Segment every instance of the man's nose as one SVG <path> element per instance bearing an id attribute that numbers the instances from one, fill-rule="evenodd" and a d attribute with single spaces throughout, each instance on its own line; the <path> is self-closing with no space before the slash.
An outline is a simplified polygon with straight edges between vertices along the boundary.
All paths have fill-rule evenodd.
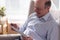
<path id="1" fill-rule="evenodd" d="M 36 12 L 40 11 L 36 8 L 34 8 L 34 11 Z"/>

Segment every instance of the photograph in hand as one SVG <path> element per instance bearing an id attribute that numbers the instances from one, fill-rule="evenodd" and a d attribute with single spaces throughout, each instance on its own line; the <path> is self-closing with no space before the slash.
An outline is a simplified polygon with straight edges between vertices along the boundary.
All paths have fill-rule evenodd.
<path id="1" fill-rule="evenodd" d="M 19 33 L 24 37 L 28 36 L 26 35 L 22 32 L 21 32 L 16 28 L 15 28 L 14 24 L 11 23 L 11 26 L 12 30 L 13 30 Z"/>
<path id="2" fill-rule="evenodd" d="M 15 31 L 12 27 L 13 25 L 11 22 L 11 28 L 14 32 Z"/>
<path id="3" fill-rule="evenodd" d="M 14 28 L 16 29 L 18 29 L 18 27 L 17 24 L 14 24 L 12 23 L 10 24 L 11 25 L 11 28 L 14 31 L 15 31 Z M 15 27 L 13 28 L 13 27 Z"/>

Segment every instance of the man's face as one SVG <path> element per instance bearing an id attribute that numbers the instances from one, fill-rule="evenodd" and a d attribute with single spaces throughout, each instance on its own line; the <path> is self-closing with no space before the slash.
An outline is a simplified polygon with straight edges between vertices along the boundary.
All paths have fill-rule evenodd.
<path id="1" fill-rule="evenodd" d="M 37 14 L 38 17 L 41 17 L 48 13 L 49 9 L 47 8 L 45 8 L 45 4 L 46 0 L 36 0 L 35 4 L 34 5 L 34 9 Z"/>

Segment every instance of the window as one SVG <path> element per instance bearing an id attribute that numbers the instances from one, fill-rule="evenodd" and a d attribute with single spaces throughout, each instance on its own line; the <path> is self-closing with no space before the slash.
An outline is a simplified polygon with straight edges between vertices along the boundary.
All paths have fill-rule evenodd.
<path id="1" fill-rule="evenodd" d="M 19 23 L 23 24 L 27 18 L 29 12 L 30 2 L 32 0 L 17 0 L 19 1 L 15 0 L 0 0 L 0 6 L 5 6 L 6 7 L 6 11 L 5 11 L 7 19 L 8 17 L 9 22 L 12 22 Z"/>
<path id="2" fill-rule="evenodd" d="M 0 6 L 5 6 L 6 7 L 6 11 L 5 11 L 7 19 L 8 17 L 9 22 L 12 22 L 19 23 L 23 24 L 27 18 L 29 11 L 30 4 L 31 0 L 0 0 Z M 52 1 L 52 5 L 51 9 L 54 10 L 60 10 L 60 0 L 50 0 Z"/>

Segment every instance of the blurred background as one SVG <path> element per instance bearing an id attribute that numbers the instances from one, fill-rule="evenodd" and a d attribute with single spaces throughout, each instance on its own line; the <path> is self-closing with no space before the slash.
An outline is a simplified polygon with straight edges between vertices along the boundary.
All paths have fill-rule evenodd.
<path id="1" fill-rule="evenodd" d="M 30 8 L 31 7 L 30 3 L 31 4 L 31 2 L 32 0 L 18 0 L 18 1 L 17 0 L 0 0 L 0 7 L 4 6 L 7 9 L 5 10 L 6 18 L 8 18 L 9 22 L 16 22 L 16 23 L 20 23 L 23 24 L 27 18 L 29 12 L 31 12 L 31 10 L 32 8 Z M 52 3 L 52 6 L 51 6 L 51 12 L 53 12 L 52 14 L 53 14 L 54 17 L 56 20 L 59 20 L 59 11 L 60 11 L 60 0 L 51 0 Z M 33 3 L 32 3 L 33 4 Z M 33 6 L 33 5 L 32 6 Z"/>

